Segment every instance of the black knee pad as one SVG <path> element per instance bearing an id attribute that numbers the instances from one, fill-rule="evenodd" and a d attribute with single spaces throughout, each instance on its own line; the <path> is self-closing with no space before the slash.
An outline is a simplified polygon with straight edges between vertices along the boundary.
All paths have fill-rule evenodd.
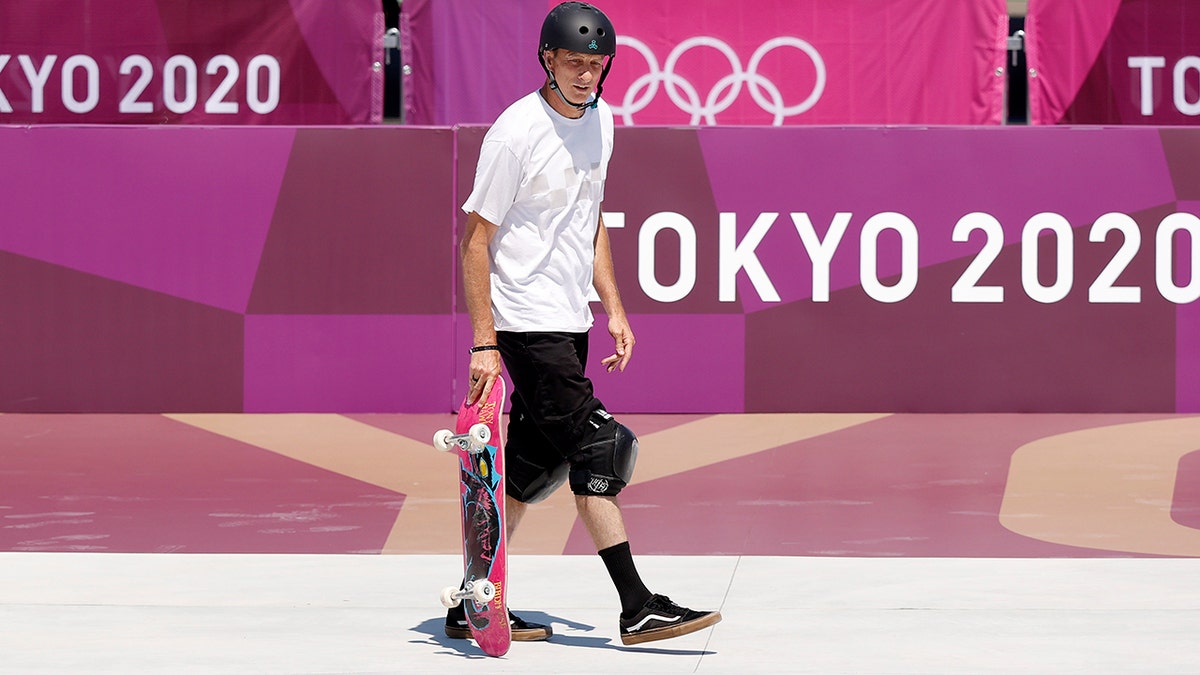
<path id="1" fill-rule="evenodd" d="M 569 465 L 564 462 L 556 466 L 545 469 L 535 478 L 523 487 L 518 487 L 512 482 L 506 482 L 507 494 L 520 502 L 527 504 L 533 504 L 543 501 L 567 481 L 569 469 Z"/>
<path id="2" fill-rule="evenodd" d="M 569 478 L 572 492 L 578 495 L 593 495 L 616 496 L 631 480 L 637 458 L 638 444 L 636 435 L 629 429 L 618 422 L 604 410 L 598 410 L 589 417 L 577 454 L 572 459 Z"/>

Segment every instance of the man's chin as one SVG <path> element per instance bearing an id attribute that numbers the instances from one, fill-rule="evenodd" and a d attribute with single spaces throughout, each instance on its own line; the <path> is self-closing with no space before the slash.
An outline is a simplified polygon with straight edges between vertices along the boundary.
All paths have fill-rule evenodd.
<path id="1" fill-rule="evenodd" d="M 571 103 L 575 105 L 584 105 L 590 101 L 592 94 L 590 91 L 582 94 L 576 91 L 570 91 L 565 98 Z"/>

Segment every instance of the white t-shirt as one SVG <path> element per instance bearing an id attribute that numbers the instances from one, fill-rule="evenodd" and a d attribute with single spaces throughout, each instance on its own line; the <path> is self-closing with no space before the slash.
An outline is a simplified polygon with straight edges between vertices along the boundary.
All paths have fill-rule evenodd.
<path id="1" fill-rule="evenodd" d="M 586 332 L 594 320 L 588 302 L 593 280 L 594 240 L 601 211 L 607 167 L 613 148 L 613 112 L 603 100 L 578 119 L 567 118 L 554 111 L 537 91 L 514 102 L 498 118 L 484 138 L 472 192 L 462 207 L 466 213 L 475 212 L 499 227 L 490 246 L 492 307 L 496 330 L 522 332 L 541 331 Z"/>

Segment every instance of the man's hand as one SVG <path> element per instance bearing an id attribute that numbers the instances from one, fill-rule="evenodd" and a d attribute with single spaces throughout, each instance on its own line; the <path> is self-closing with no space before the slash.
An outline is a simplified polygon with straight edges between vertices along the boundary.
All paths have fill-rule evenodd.
<path id="1" fill-rule="evenodd" d="M 470 379 L 467 397 L 467 404 L 472 405 L 481 400 L 486 400 L 496 380 L 501 375 L 501 364 L 502 360 L 499 352 L 495 350 L 488 350 L 472 353 L 471 356 L 469 374 Z"/>
<path id="2" fill-rule="evenodd" d="M 615 370 L 623 372 L 632 356 L 633 347 L 636 341 L 628 322 L 624 316 L 617 317 L 609 316 L 608 329 L 615 342 L 615 353 L 600 361 L 609 373 Z"/>

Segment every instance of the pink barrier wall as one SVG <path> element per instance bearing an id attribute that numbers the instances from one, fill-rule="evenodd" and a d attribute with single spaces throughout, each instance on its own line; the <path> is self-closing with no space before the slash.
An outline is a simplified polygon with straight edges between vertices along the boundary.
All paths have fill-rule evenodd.
<path id="1" fill-rule="evenodd" d="M 595 367 L 611 346 L 600 320 L 592 349 L 598 394 L 613 410 L 640 412 L 881 411 L 981 411 L 1198 412 L 1200 396 L 1200 130 L 1173 128 L 625 128 L 619 129 L 605 206 L 621 289 L 639 341 L 630 370 L 611 376 Z M 469 327 L 455 288 L 455 239 L 483 128 L 0 127 L 0 156 L 22 158 L 0 165 L 0 411 L 449 411 L 461 394 Z"/>

